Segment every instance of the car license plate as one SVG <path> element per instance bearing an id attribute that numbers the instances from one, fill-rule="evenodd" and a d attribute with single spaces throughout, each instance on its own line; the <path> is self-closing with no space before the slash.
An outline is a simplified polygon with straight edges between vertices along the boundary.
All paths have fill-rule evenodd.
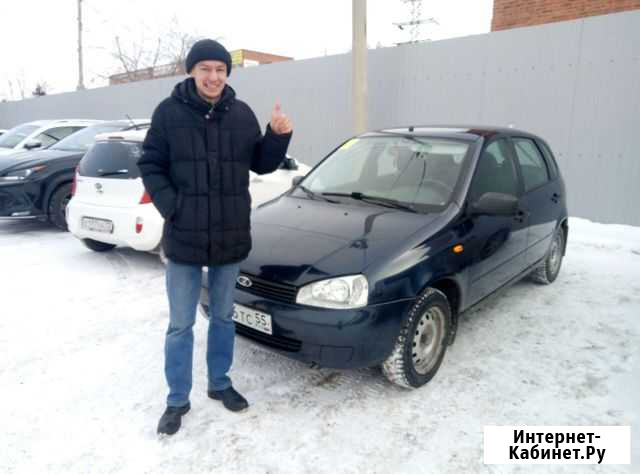
<path id="1" fill-rule="evenodd" d="M 270 315 L 235 303 L 234 310 L 233 320 L 240 324 L 251 328 L 270 335 L 272 334 L 272 323 Z"/>
<path id="2" fill-rule="evenodd" d="M 109 220 L 93 218 L 89 217 L 83 217 L 81 221 L 81 227 L 84 229 L 96 232 L 105 233 L 113 233 L 113 222 Z"/>

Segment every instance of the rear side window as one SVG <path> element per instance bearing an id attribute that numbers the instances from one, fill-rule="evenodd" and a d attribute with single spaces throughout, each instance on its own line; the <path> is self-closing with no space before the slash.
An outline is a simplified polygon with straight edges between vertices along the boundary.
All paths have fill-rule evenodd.
<path id="1" fill-rule="evenodd" d="M 118 179 L 135 179 L 141 176 L 138 168 L 137 163 L 142 154 L 142 144 L 137 142 L 117 141 L 111 142 L 97 142 L 87 153 L 81 160 L 78 171 L 81 176 L 92 177 L 104 177 Z"/>
<path id="2" fill-rule="evenodd" d="M 550 177 L 547 165 L 540 152 L 532 140 L 524 138 L 514 138 L 513 141 L 517 157 L 522 173 L 525 187 L 525 191 L 529 191 L 538 187 L 549 181 Z"/>
<path id="3" fill-rule="evenodd" d="M 508 153 L 508 142 L 504 139 L 500 139 L 489 144 L 481 154 L 471 186 L 469 194 L 472 200 L 477 200 L 484 194 L 488 192 L 510 194 L 508 195 L 518 196 L 518 181 L 513 162 Z"/>
<path id="4" fill-rule="evenodd" d="M 41 142 L 43 149 L 55 143 L 69 135 L 85 127 L 78 127 L 66 126 L 64 127 L 58 127 L 49 129 L 43 132 L 34 138 L 36 140 Z"/>
<path id="5" fill-rule="evenodd" d="M 539 140 L 538 143 L 541 147 L 542 150 L 545 155 L 546 161 L 550 169 L 552 179 L 556 179 L 559 174 L 558 166 L 554 156 L 549 146 L 546 142 Z"/>

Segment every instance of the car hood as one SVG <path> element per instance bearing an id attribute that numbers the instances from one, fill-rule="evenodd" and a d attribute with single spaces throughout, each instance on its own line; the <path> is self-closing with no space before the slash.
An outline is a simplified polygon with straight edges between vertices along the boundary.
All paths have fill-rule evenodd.
<path id="1" fill-rule="evenodd" d="M 8 148 L 0 147 L 0 156 L 4 156 L 11 155 L 18 153 L 22 153 L 25 151 L 23 147 L 17 148 Z"/>
<path id="2" fill-rule="evenodd" d="M 24 151 L 6 156 L 0 156 L 0 174 L 15 169 L 22 169 L 34 165 L 42 164 L 54 160 L 65 158 L 70 158 L 75 156 L 80 157 L 85 153 L 83 151 L 73 150 L 56 150 L 53 149 L 49 150 Z"/>
<path id="3" fill-rule="evenodd" d="M 439 214 L 419 214 L 384 207 L 343 203 L 337 204 L 288 196 L 284 196 L 254 210 L 252 218 L 252 252 L 241 265 L 242 271 L 258 277 L 299 286 L 317 280 L 332 276 L 361 273 L 370 263 L 391 253 L 409 237 L 435 220 Z"/>

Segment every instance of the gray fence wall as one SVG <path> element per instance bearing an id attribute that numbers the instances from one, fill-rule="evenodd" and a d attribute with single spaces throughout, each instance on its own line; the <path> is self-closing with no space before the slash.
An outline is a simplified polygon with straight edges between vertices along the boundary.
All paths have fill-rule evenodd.
<path id="1" fill-rule="evenodd" d="M 369 128 L 414 124 L 456 123 L 461 124 L 512 125 L 539 134 L 547 139 L 555 152 L 568 185 L 570 214 L 601 222 L 640 225 L 640 156 L 636 131 L 640 109 L 640 10 L 616 14 L 435 42 L 372 50 L 369 55 Z M 279 99 L 284 109 L 294 120 L 295 130 L 290 152 L 303 162 L 313 165 L 342 140 L 351 135 L 351 65 L 350 54 L 233 70 L 230 81 L 240 97 L 252 106 L 262 123 L 267 123 L 274 100 Z M 26 121 L 42 118 L 117 118 L 127 114 L 133 117 L 148 117 L 156 104 L 170 92 L 177 79 L 169 78 L 0 104 L 0 127 L 7 128 Z"/>

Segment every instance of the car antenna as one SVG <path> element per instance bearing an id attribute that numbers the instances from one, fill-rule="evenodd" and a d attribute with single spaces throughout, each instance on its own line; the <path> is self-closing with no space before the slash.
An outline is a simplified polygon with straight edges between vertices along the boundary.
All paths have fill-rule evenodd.
<path id="1" fill-rule="evenodd" d="M 125 116 L 130 122 L 132 126 L 132 128 L 137 128 L 137 126 L 130 116 L 127 114 L 125 114 Z"/>

